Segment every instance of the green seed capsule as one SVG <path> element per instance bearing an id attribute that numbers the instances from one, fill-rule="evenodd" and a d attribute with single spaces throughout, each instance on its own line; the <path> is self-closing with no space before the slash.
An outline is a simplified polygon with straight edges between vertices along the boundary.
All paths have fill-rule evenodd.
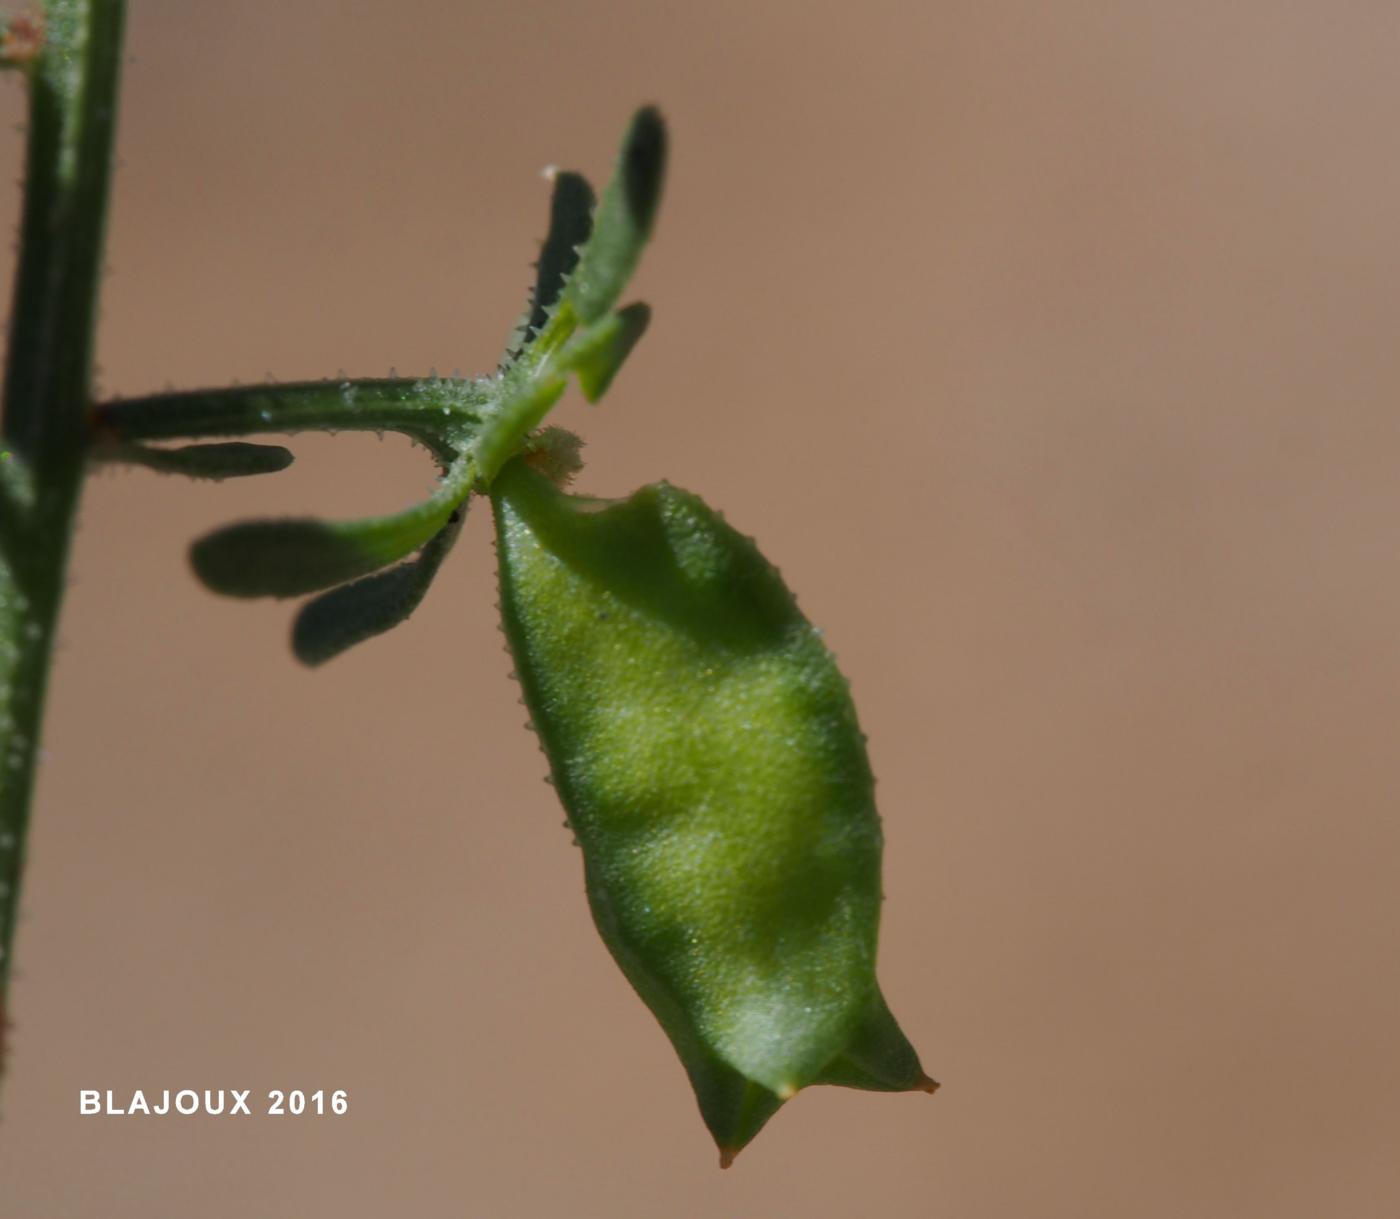
<path id="1" fill-rule="evenodd" d="M 846 682 L 772 566 L 700 500 L 663 482 L 614 503 L 566 495 L 520 460 L 504 469 L 493 490 L 505 628 L 530 711 L 584 859 L 588 898 L 602 938 L 676 1046 L 726 1164 L 788 1097 L 812 1082 L 895 1091 L 933 1087 L 884 1003 L 875 980 L 882 841 L 867 758 Z"/>

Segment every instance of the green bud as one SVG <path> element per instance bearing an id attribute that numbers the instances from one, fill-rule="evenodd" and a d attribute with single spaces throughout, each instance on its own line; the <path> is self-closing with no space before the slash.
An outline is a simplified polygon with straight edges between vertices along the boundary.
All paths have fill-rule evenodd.
<path id="1" fill-rule="evenodd" d="M 895 1091 L 934 1088 L 886 1007 L 875 980 L 882 840 L 867 757 L 846 681 L 771 564 L 700 500 L 663 482 L 615 503 L 566 495 L 520 461 L 514 461 L 493 486 L 505 629 L 530 711 L 583 856 L 588 897 L 599 932 L 628 978 L 673 1040 L 725 1165 L 797 1090 L 814 1082 Z"/>

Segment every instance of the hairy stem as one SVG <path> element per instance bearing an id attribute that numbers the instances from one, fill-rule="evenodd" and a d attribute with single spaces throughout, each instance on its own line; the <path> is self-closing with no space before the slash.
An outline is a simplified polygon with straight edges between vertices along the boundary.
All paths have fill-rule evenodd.
<path id="1" fill-rule="evenodd" d="M 0 1017 L 5 1015 L 39 733 L 53 637 L 62 594 L 71 527 L 81 485 L 89 425 L 92 358 L 105 225 L 124 18 L 123 0 L 51 0 L 46 9 L 46 41 L 30 74 L 30 114 L 24 202 L 5 386 L 3 430 L 0 434 L 0 727 Z"/>
<path id="2" fill-rule="evenodd" d="M 444 444 L 465 427 L 473 427 L 491 395 L 490 382 L 432 378 L 416 380 L 394 378 L 303 382 L 177 392 L 113 401 L 99 406 L 94 421 L 98 438 L 127 441 L 293 432 L 311 429 L 397 431 L 419 440 L 440 456 L 453 454 Z"/>

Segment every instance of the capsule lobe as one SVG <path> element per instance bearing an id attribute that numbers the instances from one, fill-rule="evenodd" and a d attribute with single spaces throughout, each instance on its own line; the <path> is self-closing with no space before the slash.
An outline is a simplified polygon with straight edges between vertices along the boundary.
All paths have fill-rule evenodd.
<path id="1" fill-rule="evenodd" d="M 519 460 L 503 471 L 493 490 L 504 625 L 533 721 L 584 858 L 587 894 L 598 930 L 625 974 L 669 1035 L 695 1087 L 702 1115 L 729 1159 L 797 1089 L 817 1081 L 892 1091 L 927 1086 L 916 1056 L 889 1014 L 875 981 L 882 839 L 868 760 L 845 679 L 772 565 L 698 498 L 662 482 L 612 502 L 567 495 Z"/>

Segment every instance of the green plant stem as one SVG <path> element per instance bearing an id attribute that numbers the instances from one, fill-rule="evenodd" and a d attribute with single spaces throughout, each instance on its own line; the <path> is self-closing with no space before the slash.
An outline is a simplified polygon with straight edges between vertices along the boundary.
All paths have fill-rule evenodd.
<path id="1" fill-rule="evenodd" d="M 46 8 L 46 42 L 30 75 L 30 112 L 24 203 L 7 368 L 0 475 L 0 721 L 0 1015 L 5 1018 L 37 748 L 54 631 L 61 600 L 72 522 L 80 491 L 88 436 L 94 337 L 105 228 L 124 17 L 123 0 L 53 0 Z"/>
<path id="2" fill-rule="evenodd" d="M 455 451 L 446 443 L 466 429 L 475 428 L 481 410 L 491 399 L 491 382 L 441 378 L 411 379 L 393 378 L 305 382 L 174 392 L 102 403 L 93 419 L 98 440 L 136 441 L 323 430 L 398 431 L 424 444 L 449 463 Z"/>

